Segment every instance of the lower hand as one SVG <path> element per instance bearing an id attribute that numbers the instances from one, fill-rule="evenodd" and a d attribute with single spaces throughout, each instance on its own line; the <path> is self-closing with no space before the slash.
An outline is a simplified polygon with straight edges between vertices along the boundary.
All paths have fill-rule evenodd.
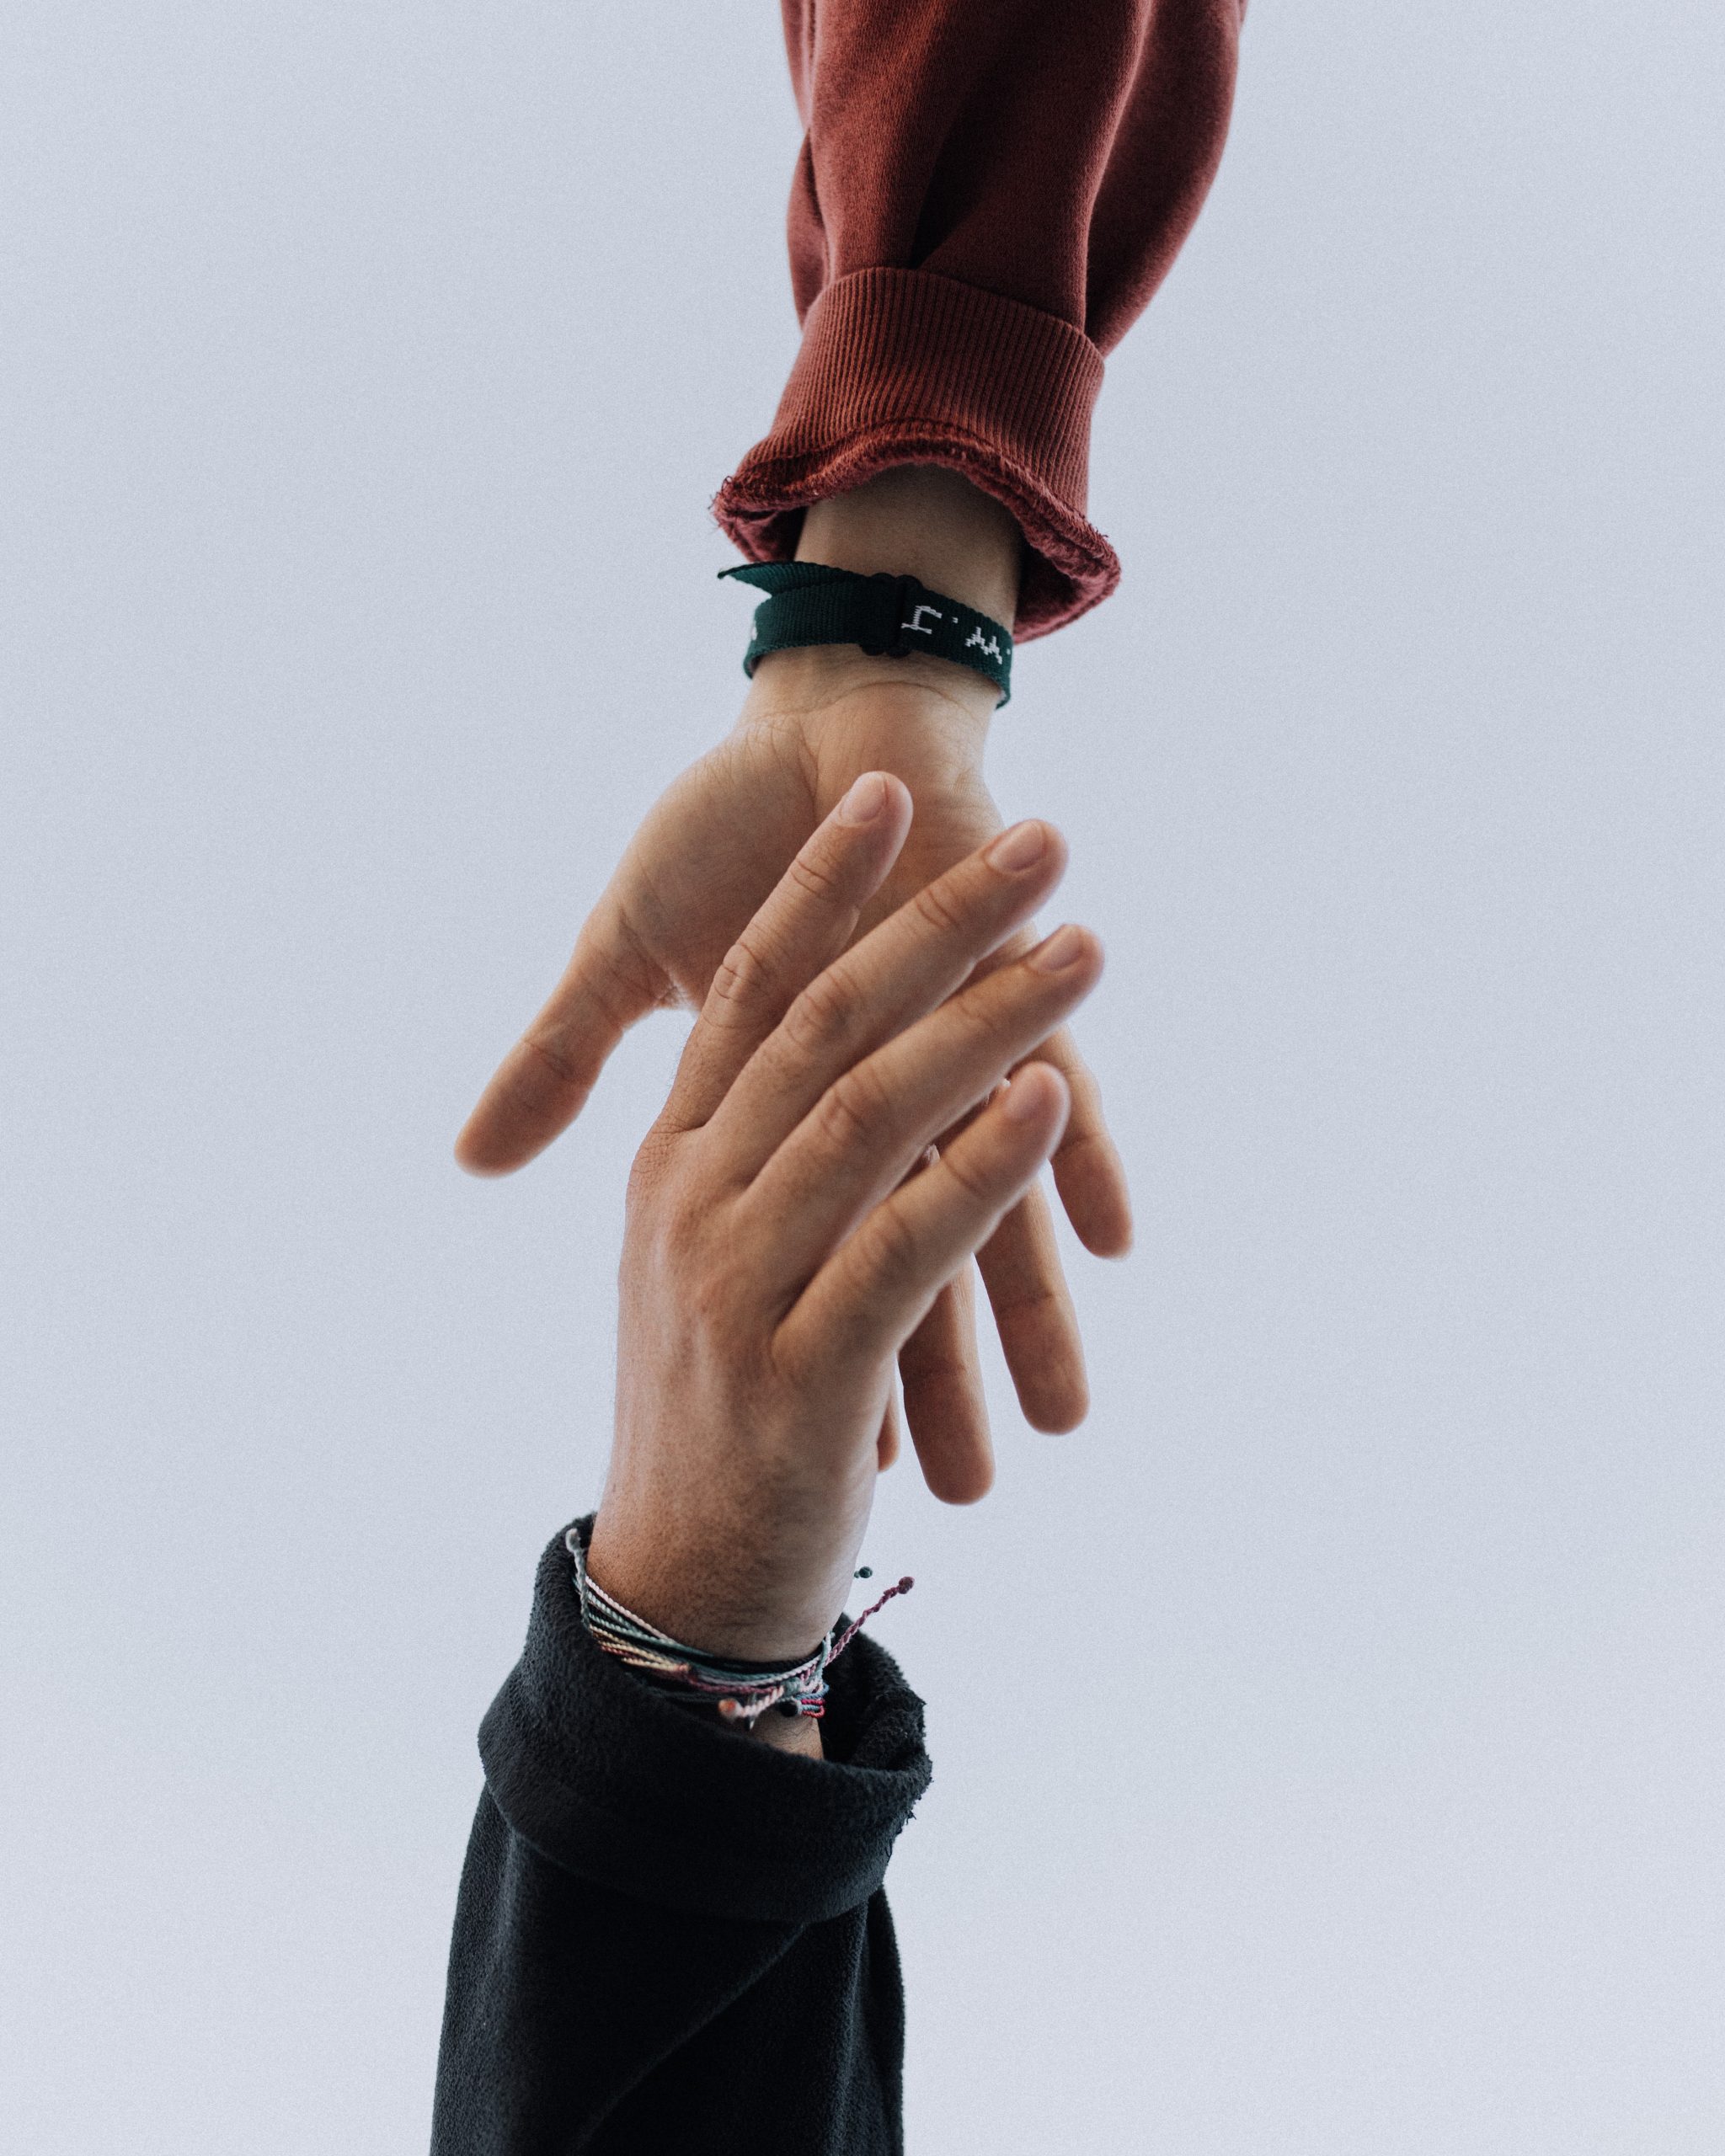
<path id="1" fill-rule="evenodd" d="M 1026 1197 L 1067 1126 L 1069 1082 L 1048 1060 L 1028 1060 L 1096 982 L 1102 955 L 1089 932 L 1069 926 L 1014 959 L 985 969 L 1059 880 L 1065 849 L 1049 826 L 1032 822 L 968 857 L 852 944 L 857 922 L 889 883 L 911 821 L 909 794 L 890 776 L 864 777 L 814 832 L 715 974 L 665 1108 L 642 1146 L 631 1177 L 623 1257 L 616 1441 L 589 1554 L 594 1579 L 654 1625 L 704 1651 L 759 1660 L 800 1658 L 841 1611 L 871 1502 L 895 1363 L 951 1283 Z M 985 1438 L 940 1420 L 912 1430 L 931 1487 L 956 1502 L 980 1496 L 992 1472 Z M 932 1158 L 932 1141 L 957 1127 L 959 1134 Z"/>

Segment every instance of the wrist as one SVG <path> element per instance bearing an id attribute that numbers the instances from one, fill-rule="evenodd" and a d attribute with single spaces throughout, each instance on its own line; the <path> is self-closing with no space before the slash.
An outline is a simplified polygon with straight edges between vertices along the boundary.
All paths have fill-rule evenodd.
<path id="1" fill-rule="evenodd" d="M 668 1545 L 664 1534 L 633 1534 L 619 1508 L 601 1502 L 588 1546 L 588 1571 L 595 1583 L 648 1623 L 700 1653 L 756 1665 L 793 1664 L 810 1654 L 841 1612 L 849 1572 L 825 1566 L 774 1562 L 769 1551 L 751 1552 L 751 1561 L 740 1563 L 734 1550 Z"/>
<path id="2" fill-rule="evenodd" d="M 793 669 L 766 684 L 764 659 L 737 721 L 741 730 L 760 726 L 788 734 L 810 769 L 847 778 L 867 767 L 892 770 L 913 787 L 953 783 L 982 771 L 991 726 L 992 688 L 985 679 L 940 660 L 916 655 L 900 662 L 869 658 L 849 646 L 773 654 L 775 659 L 821 660 L 818 666 Z"/>
<path id="3" fill-rule="evenodd" d="M 1023 541 L 1017 523 L 1002 505 L 951 470 L 932 465 L 892 467 L 853 490 L 812 504 L 806 511 L 795 558 L 864 574 L 907 574 L 1011 629 L 1016 617 Z M 871 655 L 853 643 L 797 648 L 766 654 L 756 662 L 755 680 L 775 703 L 802 710 L 828 710 L 850 695 L 890 686 L 947 707 L 983 735 L 1000 695 L 988 677 L 954 661 L 916 652 L 898 659 Z"/>
<path id="4" fill-rule="evenodd" d="M 681 1641 L 676 1649 L 658 1636 L 669 1630 L 619 1603 L 586 1566 L 578 1565 L 583 1618 L 602 1652 L 616 1656 L 654 1689 L 668 1682 L 677 1700 L 710 1716 L 719 1727 L 740 1739 L 817 1758 L 825 1756 L 819 1732 L 819 1711 L 782 1703 L 769 1686 L 804 1700 L 810 1697 L 810 1657 L 798 1657 L 785 1669 L 762 1670 L 757 1681 L 748 1671 L 715 1670 L 711 1657 Z M 668 1670 L 663 1657 L 679 1653 L 689 1658 L 681 1671 Z M 766 1701 L 749 1712 L 750 1702 L 765 1690 Z M 823 1657 L 828 1642 L 824 1639 L 815 1655 Z"/>

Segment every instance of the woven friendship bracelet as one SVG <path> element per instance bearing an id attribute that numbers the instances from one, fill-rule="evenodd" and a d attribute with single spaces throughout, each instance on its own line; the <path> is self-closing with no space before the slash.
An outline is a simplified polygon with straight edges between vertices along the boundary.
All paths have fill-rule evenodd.
<path id="1" fill-rule="evenodd" d="M 921 584 L 914 576 L 879 574 L 868 576 L 810 562 L 740 564 L 718 573 L 762 589 L 772 595 L 755 611 L 753 635 L 743 663 L 750 680 L 760 656 L 786 648 L 854 643 L 871 654 L 900 658 L 923 650 L 980 672 L 1001 691 L 1001 706 L 1009 702 L 1013 636 L 1001 623 Z"/>
<path id="2" fill-rule="evenodd" d="M 563 1540 L 571 1556 L 585 1626 L 599 1646 L 636 1670 L 688 1698 L 714 1705 L 724 1719 L 752 1726 L 760 1715 L 776 1705 L 782 1714 L 821 1716 L 827 1690 L 825 1673 L 870 1617 L 896 1595 L 910 1591 L 915 1582 L 907 1575 L 836 1636 L 831 1630 L 811 1655 L 791 1668 L 769 1670 L 740 1668 L 681 1644 L 628 1609 L 591 1580 L 587 1570 L 585 1543 L 579 1524 L 568 1530 Z M 871 1577 L 865 1566 L 855 1577 Z"/>

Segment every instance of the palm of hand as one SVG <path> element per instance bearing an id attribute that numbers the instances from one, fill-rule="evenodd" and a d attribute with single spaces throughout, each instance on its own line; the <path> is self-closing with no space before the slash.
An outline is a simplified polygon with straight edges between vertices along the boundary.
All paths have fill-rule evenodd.
<path id="1" fill-rule="evenodd" d="M 748 722 L 682 775 L 655 804 L 623 857 L 613 889 L 628 943 L 656 1003 L 699 1008 L 721 962 L 807 838 L 859 774 L 887 770 L 906 782 L 916 807 L 910 837 L 889 879 L 858 921 L 859 936 L 1001 829 L 1001 818 L 978 771 L 965 766 L 952 747 L 918 740 L 913 725 L 885 722 L 811 739 L 793 721 L 769 718 Z"/>

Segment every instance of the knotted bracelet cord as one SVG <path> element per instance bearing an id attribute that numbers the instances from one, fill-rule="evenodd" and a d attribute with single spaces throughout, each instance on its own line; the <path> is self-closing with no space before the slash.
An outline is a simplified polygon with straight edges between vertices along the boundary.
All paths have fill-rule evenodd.
<path id="1" fill-rule="evenodd" d="M 564 1540 L 572 1559 L 585 1626 L 601 1648 L 635 1669 L 696 1696 L 712 1699 L 725 1720 L 750 1724 L 775 1704 L 784 1712 L 821 1717 L 827 1690 L 825 1671 L 841 1653 L 867 1621 L 892 1598 L 910 1590 L 915 1582 L 906 1575 L 836 1636 L 830 1630 L 812 1654 L 792 1668 L 766 1672 L 741 1670 L 677 1641 L 635 1614 L 592 1581 L 587 1570 L 585 1544 L 578 1524 L 567 1530 Z M 871 1568 L 862 1567 L 854 1577 L 870 1578 Z"/>

